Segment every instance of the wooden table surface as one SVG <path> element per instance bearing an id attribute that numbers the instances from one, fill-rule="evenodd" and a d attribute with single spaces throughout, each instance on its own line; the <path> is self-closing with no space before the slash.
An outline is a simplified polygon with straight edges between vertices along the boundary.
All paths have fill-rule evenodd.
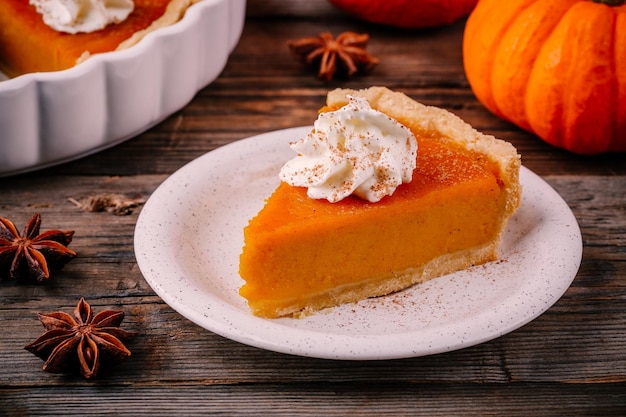
<path id="1" fill-rule="evenodd" d="M 249 1 L 245 30 L 222 75 L 199 93 L 188 105 L 157 126 L 131 140 L 93 156 L 42 171 L 0 179 L 0 215 L 12 219 L 21 230 L 32 212 L 42 213 L 43 227 L 76 230 L 71 247 L 80 254 L 45 286 L 0 281 L 0 415 L 15 416 L 53 415 L 291 415 L 558 416 L 626 416 L 626 164 L 624 155 L 581 157 L 556 149 L 488 113 L 473 96 L 463 73 L 461 47 L 464 22 L 436 30 L 402 31 L 370 25 L 348 18 L 323 1 Z M 465 349 L 426 357 L 378 361 L 338 361 L 290 356 L 240 344 L 207 331 L 181 316 L 157 296 L 140 273 L 134 256 L 133 235 L 140 208 L 124 216 L 82 210 L 69 200 L 117 192 L 132 198 L 147 198 L 163 180 L 188 162 L 223 145 L 266 131 L 311 124 L 328 90 L 335 87 L 361 88 L 381 84 L 403 92 L 424 103 L 449 109 L 480 130 L 512 142 L 523 156 L 523 164 L 550 183 L 570 206 L 580 225 L 584 247 L 582 265 L 572 285 L 555 305 L 532 322 L 502 337 Z M 129 344 L 132 358 L 93 381 L 41 371 L 42 361 L 22 348 L 43 333 L 36 312 L 71 311 L 83 295 L 96 311 L 108 308 L 125 310 L 126 317 L 122 327 L 139 333 Z M 329 31 L 335 34 L 348 30 L 371 34 L 369 51 L 382 61 L 371 74 L 342 81 L 322 82 L 292 59 L 285 45 L 287 40 Z"/>

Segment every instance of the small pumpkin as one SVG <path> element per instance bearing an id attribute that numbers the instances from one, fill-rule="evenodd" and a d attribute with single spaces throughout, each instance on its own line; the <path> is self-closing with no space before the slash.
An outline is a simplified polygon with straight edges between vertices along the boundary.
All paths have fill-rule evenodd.
<path id="1" fill-rule="evenodd" d="M 418 29 L 439 26 L 449 24 L 469 14 L 479 0 L 328 0 L 334 5 L 343 11 L 367 22 L 408 29 Z"/>
<path id="2" fill-rule="evenodd" d="M 467 21 L 463 41 L 463 57 L 466 76 L 475 95 L 491 112 L 535 134 L 550 144 L 580 154 L 595 154 L 626 151 L 626 0 L 480 0 Z"/>

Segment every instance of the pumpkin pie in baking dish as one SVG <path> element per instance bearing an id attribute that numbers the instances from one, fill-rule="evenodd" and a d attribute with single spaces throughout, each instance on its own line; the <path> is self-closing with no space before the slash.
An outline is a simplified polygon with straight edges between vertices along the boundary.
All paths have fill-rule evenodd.
<path id="1" fill-rule="evenodd" d="M 180 20 L 188 6 L 202 0 L 134 0 L 134 9 L 122 22 L 110 24 L 101 29 L 86 33 L 68 33 L 56 30 L 46 24 L 35 6 L 30 4 L 28 0 L 1 0 L 0 5 L 0 70 L 10 77 L 35 72 L 57 71 L 70 68 L 83 61 L 91 55 L 99 53 L 125 49 L 135 44 L 148 33 L 162 27 L 170 25 Z"/>
<path id="2" fill-rule="evenodd" d="M 255 315 L 270 318 L 308 314 L 323 308 L 388 294 L 439 276 L 497 259 L 497 248 L 508 220 L 519 206 L 521 193 L 519 181 L 520 158 L 512 144 L 478 132 L 454 115 L 442 109 L 421 105 L 403 94 L 383 87 L 374 87 L 364 90 L 335 90 L 328 93 L 327 104 L 320 116 L 349 107 L 353 100 L 366 101 L 376 118 L 395 120 L 415 137 L 417 150 L 410 178 L 402 180 L 395 190 L 369 201 L 362 196 L 380 186 L 366 180 L 366 192 L 356 192 L 342 199 L 332 198 L 348 184 L 354 189 L 352 179 L 337 187 L 337 176 L 361 163 L 353 154 L 325 177 L 333 191 L 320 199 L 319 188 L 288 184 L 285 179 L 307 172 L 317 176 L 323 169 L 319 161 L 311 163 L 311 156 L 321 155 L 320 142 L 299 143 L 296 148 L 298 154 L 293 161 L 305 156 L 309 161 L 291 163 L 292 173 L 283 175 L 289 161 L 281 171 L 281 183 L 260 211 L 244 229 L 244 247 L 240 259 L 240 274 L 245 282 L 240 291 Z M 338 119 L 348 117 L 359 130 L 369 123 L 368 116 L 331 116 L 326 126 L 340 134 L 329 160 L 335 158 L 337 149 L 348 147 L 346 127 L 338 127 Z M 387 162 L 372 169 L 384 180 L 395 175 L 386 168 L 394 164 Z M 388 146 L 374 145 L 377 157 L 384 153 Z M 318 122 L 310 135 L 320 135 Z M 398 155 L 408 154 L 411 147 L 407 145 Z M 317 178 L 309 178 L 303 182 L 316 183 Z M 388 128 L 377 129 L 387 135 Z M 328 132 L 322 132 L 321 137 L 330 137 Z M 363 138 L 368 136 L 359 132 L 356 136 Z M 404 137 L 398 143 L 405 146 Z"/>

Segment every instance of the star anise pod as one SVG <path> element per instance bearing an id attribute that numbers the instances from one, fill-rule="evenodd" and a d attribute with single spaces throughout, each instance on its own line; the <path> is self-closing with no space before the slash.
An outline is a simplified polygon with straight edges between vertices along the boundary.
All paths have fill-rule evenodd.
<path id="1" fill-rule="evenodd" d="M 122 342 L 133 337 L 136 333 L 124 330 L 119 327 L 124 317 L 124 311 L 105 310 L 99 313 L 94 317 L 91 307 L 82 297 L 74 311 L 74 317 L 67 313 L 57 312 L 46 314 L 38 314 L 39 319 L 47 331 L 35 341 L 24 348 L 44 360 L 43 371 L 55 373 L 63 373 L 79 367 L 82 374 L 87 379 L 96 377 L 98 371 L 102 364 L 114 364 L 128 358 L 132 354 Z"/>
<path id="2" fill-rule="evenodd" d="M 318 77 L 327 81 L 332 79 L 337 72 L 351 76 L 359 72 L 369 71 L 378 64 L 379 60 L 368 53 L 366 48 L 369 38 L 369 34 L 360 34 L 352 32 L 341 33 L 335 40 L 330 32 L 325 32 L 315 37 L 306 37 L 301 39 L 288 41 L 287 45 L 294 56 L 307 64 L 319 66 Z"/>
<path id="3" fill-rule="evenodd" d="M 21 236 L 13 223 L 7 219 L 0 216 L 0 278 L 21 279 L 29 278 L 41 282 L 47 280 L 50 276 L 50 270 L 59 269 L 76 256 L 75 252 L 67 247 L 72 240 L 74 231 L 50 230 L 40 234 L 41 217 L 39 213 L 35 213 L 29 220 Z"/>

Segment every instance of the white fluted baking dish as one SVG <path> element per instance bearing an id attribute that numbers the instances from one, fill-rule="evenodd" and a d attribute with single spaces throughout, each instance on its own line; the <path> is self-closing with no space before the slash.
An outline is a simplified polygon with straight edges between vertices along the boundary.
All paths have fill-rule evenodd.
<path id="1" fill-rule="evenodd" d="M 182 20 L 149 34 L 136 45 L 126 50 L 95 55 L 82 64 L 63 71 L 26 74 L 12 79 L 0 78 L 0 177 L 42 168 L 73 160 L 112 146 L 135 136 L 158 123 L 187 104 L 197 92 L 215 79 L 222 71 L 241 34 L 245 16 L 245 0 L 204 0 L 188 8 Z"/>

